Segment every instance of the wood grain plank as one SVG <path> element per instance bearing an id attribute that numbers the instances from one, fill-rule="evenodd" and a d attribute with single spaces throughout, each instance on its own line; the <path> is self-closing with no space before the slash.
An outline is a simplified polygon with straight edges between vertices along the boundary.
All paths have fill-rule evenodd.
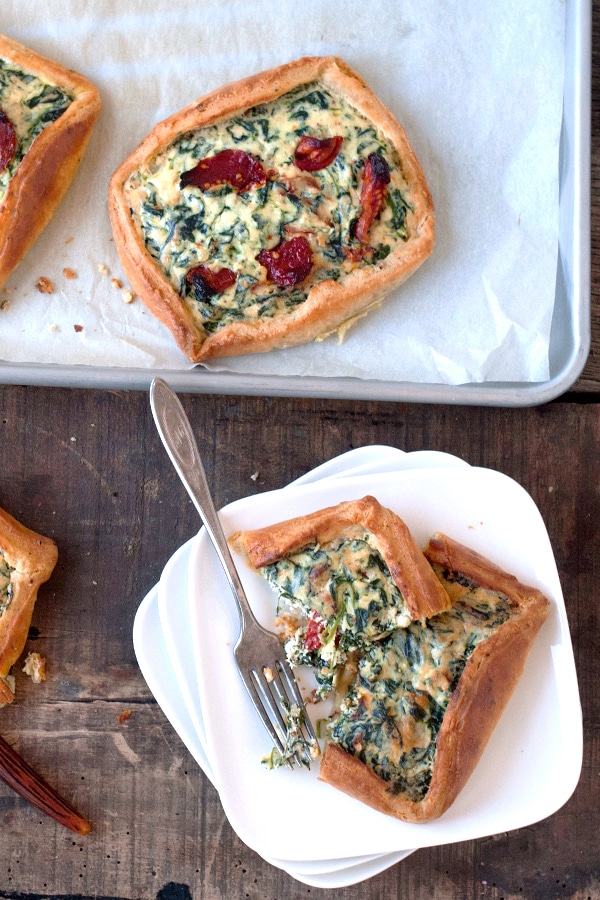
<path id="1" fill-rule="evenodd" d="M 0 731 L 7 740 L 93 823 L 93 833 L 82 839 L 53 824 L 0 784 L 0 889 L 17 895 L 124 898 L 153 897 L 254 898 L 326 896 L 326 892 L 302 885 L 260 859 L 237 838 L 226 820 L 216 792 L 201 773 L 153 699 L 137 667 L 130 635 L 136 608 L 174 550 L 198 530 L 197 516 L 155 433 L 146 394 L 0 386 L 0 505 L 57 541 L 60 555 L 56 573 L 40 593 L 29 644 L 48 658 L 48 681 L 36 686 L 18 670 L 16 703 L 1 710 Z M 514 833 L 419 852 L 397 867 L 359 886 L 335 892 L 338 897 L 485 898 L 597 896 L 600 885 L 600 855 L 596 841 L 600 792 L 596 775 L 600 761 L 600 656 L 596 650 L 600 625 L 595 593 L 598 580 L 598 484 L 599 408 L 596 403 L 556 402 L 543 407 L 515 410 L 307 400 L 182 395 L 182 401 L 195 428 L 217 504 L 280 487 L 326 459 L 357 446 L 386 443 L 408 451 L 426 448 L 454 453 L 470 463 L 495 468 L 516 479 L 533 495 L 547 525 L 559 568 L 574 640 L 585 719 L 586 749 L 581 783 L 571 801 L 550 819 Z"/>

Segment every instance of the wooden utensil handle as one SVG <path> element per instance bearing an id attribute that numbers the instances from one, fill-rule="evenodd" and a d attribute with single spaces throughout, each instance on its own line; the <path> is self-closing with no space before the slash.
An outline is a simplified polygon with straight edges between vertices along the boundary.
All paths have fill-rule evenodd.
<path id="1" fill-rule="evenodd" d="M 52 788 L 47 783 L 39 774 L 34 771 L 4 739 L 0 736 L 0 779 L 26 800 L 52 818 L 70 830 L 82 835 L 88 834 L 91 829 L 90 824 Z"/>

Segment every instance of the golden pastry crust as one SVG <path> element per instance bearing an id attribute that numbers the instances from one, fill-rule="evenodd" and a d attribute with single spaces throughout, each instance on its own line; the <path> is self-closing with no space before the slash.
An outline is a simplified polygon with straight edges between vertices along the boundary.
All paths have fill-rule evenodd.
<path id="1" fill-rule="evenodd" d="M 432 252 L 434 244 L 434 208 L 428 187 L 420 165 L 402 127 L 361 78 L 337 57 L 308 57 L 269 70 L 215 90 L 158 124 L 114 173 L 109 187 L 109 212 L 116 243 L 124 270 L 133 288 L 151 311 L 171 332 L 178 346 L 191 361 L 198 362 L 216 357 L 266 351 L 322 338 L 337 330 L 341 335 L 350 324 L 382 301 L 386 294 L 404 282 Z M 270 101 L 300 85 L 316 81 L 343 97 L 381 131 L 397 151 L 408 188 L 410 207 L 410 237 L 405 241 L 399 241 L 386 258 L 367 268 L 355 268 L 343 284 L 331 278 L 311 286 L 306 300 L 286 314 L 228 323 L 212 334 L 205 330 L 149 254 L 139 231 L 134 224 L 124 187 L 128 177 L 183 132 L 207 126 L 261 103 Z"/>
<path id="2" fill-rule="evenodd" d="M 394 582 L 404 598 L 409 614 L 413 620 L 427 618 L 450 607 L 450 598 L 435 575 L 402 519 L 392 511 L 383 506 L 371 495 L 356 501 L 348 501 L 260 529 L 236 533 L 229 539 L 232 547 L 245 556 L 251 567 L 257 570 L 278 560 L 308 545 L 328 542 L 343 534 L 347 528 L 358 525 L 363 527 L 371 534 L 373 544 L 385 561 Z"/>
<path id="3" fill-rule="evenodd" d="M 73 96 L 73 101 L 59 118 L 47 125 L 36 137 L 9 182 L 4 198 L 0 203 L 0 287 L 22 259 L 51 219 L 70 184 L 82 159 L 101 108 L 99 91 L 82 75 L 40 55 L 4 35 L 0 35 L 0 58 L 48 83 L 58 86 Z"/>
<path id="4" fill-rule="evenodd" d="M 0 615 L 0 701 L 8 702 L 14 698 L 4 679 L 22 652 L 26 641 L 39 586 L 48 580 L 57 562 L 58 552 L 54 541 L 38 534 L 24 526 L 4 510 L 0 509 L 0 551 L 4 560 L 10 568 L 11 599 L 7 607 Z"/>
<path id="5" fill-rule="evenodd" d="M 402 795 L 395 796 L 381 779 L 361 761 L 333 743 L 327 745 L 321 762 L 320 779 L 382 812 L 408 822 L 421 823 L 437 818 L 450 807 L 470 777 L 499 719 L 523 672 L 527 656 L 537 633 L 548 613 L 549 602 L 539 590 L 525 585 L 490 561 L 446 536 L 439 534 L 432 538 L 424 553 L 431 562 L 461 574 L 482 587 L 504 593 L 510 600 L 512 611 L 510 618 L 474 649 L 468 660 L 452 695 L 437 737 L 436 755 L 430 787 L 422 801 L 415 802 Z"/>

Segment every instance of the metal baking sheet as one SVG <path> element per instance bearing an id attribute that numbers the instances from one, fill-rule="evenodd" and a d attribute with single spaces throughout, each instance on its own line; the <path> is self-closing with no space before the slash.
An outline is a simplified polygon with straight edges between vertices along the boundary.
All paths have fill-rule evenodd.
<path id="1" fill-rule="evenodd" d="M 555 300 L 549 348 L 550 377 L 547 381 L 532 383 L 485 382 L 456 385 L 381 381 L 349 378 L 273 377 L 210 372 L 200 367 L 171 370 L 160 369 L 160 374 L 179 392 L 307 397 L 500 406 L 523 406 L 540 404 L 558 397 L 572 386 L 582 372 L 590 348 L 590 170 L 591 114 L 591 0 L 568 0 L 566 10 L 565 81 L 560 153 L 560 199 L 559 246 Z M 13 384 L 147 390 L 155 373 L 153 369 L 11 363 L 0 363 L 0 383 Z"/>

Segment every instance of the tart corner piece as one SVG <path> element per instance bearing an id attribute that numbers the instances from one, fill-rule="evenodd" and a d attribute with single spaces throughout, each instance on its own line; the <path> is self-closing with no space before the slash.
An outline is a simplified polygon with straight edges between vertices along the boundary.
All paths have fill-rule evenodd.
<path id="1" fill-rule="evenodd" d="M 51 219 L 68 188 L 83 157 L 101 108 L 101 101 L 97 88 L 82 75 L 46 58 L 6 36 L 0 36 L 0 287 L 28 251 Z"/>
<path id="2" fill-rule="evenodd" d="M 404 521 L 396 513 L 380 504 L 375 497 L 368 495 L 357 500 L 347 501 L 265 527 L 232 535 L 230 541 L 233 548 L 243 555 L 253 570 L 259 570 L 302 551 L 307 547 L 323 548 L 335 543 L 343 566 L 350 570 L 353 564 L 352 541 L 367 544 L 367 552 L 378 552 L 405 604 L 408 617 L 413 620 L 423 619 L 449 608 L 451 601 L 440 581 L 435 577 L 423 553 L 417 545 Z M 321 569 L 323 564 L 320 560 L 316 566 Z"/>
<path id="3" fill-rule="evenodd" d="M 403 782 L 395 784 L 377 774 L 376 769 L 335 742 L 326 746 L 320 768 L 320 779 L 379 811 L 408 822 L 427 822 L 440 816 L 450 807 L 470 777 L 524 670 L 526 660 L 535 638 L 548 613 L 549 602 L 539 590 L 525 585 L 487 559 L 444 535 L 438 534 L 433 537 L 424 553 L 452 596 L 454 607 L 468 606 L 467 594 L 482 590 L 503 598 L 507 618 L 474 646 L 450 694 L 439 729 L 430 748 L 433 752 L 430 771 L 419 779 L 407 771 Z M 405 726 L 404 716 L 399 716 L 394 726 L 399 734 L 415 735 L 419 729 L 412 720 Z M 404 709 L 409 718 L 416 707 L 411 702 L 417 695 L 406 691 L 405 696 L 412 700 Z M 441 633 L 452 632 L 452 621 L 442 623 Z M 406 787 L 412 779 L 420 789 L 416 795 Z M 475 619 L 480 618 L 482 606 L 476 607 Z M 425 721 L 421 707 L 418 718 Z M 418 749 L 419 743 L 416 737 L 413 745 Z"/>
<path id="4" fill-rule="evenodd" d="M 0 703 L 10 702 L 14 695 L 6 679 L 25 646 L 39 587 L 50 578 L 59 556 L 55 542 L 27 528 L 5 511 L 0 508 Z"/>
<path id="5" fill-rule="evenodd" d="M 434 247 L 434 207 L 423 171 L 401 125 L 359 76 L 337 57 L 307 57 L 218 88 L 158 124 L 113 174 L 109 188 L 109 214 L 122 266 L 133 288 L 157 319 L 170 330 L 181 351 L 193 362 L 290 346 L 344 332 L 422 265 Z"/>
<path id="6" fill-rule="evenodd" d="M 244 557 L 252 569 L 265 578 L 277 597 L 276 627 L 292 667 L 309 666 L 316 678 L 313 699 L 317 700 L 339 691 L 355 656 L 374 644 L 384 643 L 391 634 L 416 620 L 422 620 L 450 606 L 450 598 L 434 574 L 401 518 L 370 495 L 357 500 L 347 501 L 261 529 L 237 533 L 230 538 L 231 546 Z"/>

